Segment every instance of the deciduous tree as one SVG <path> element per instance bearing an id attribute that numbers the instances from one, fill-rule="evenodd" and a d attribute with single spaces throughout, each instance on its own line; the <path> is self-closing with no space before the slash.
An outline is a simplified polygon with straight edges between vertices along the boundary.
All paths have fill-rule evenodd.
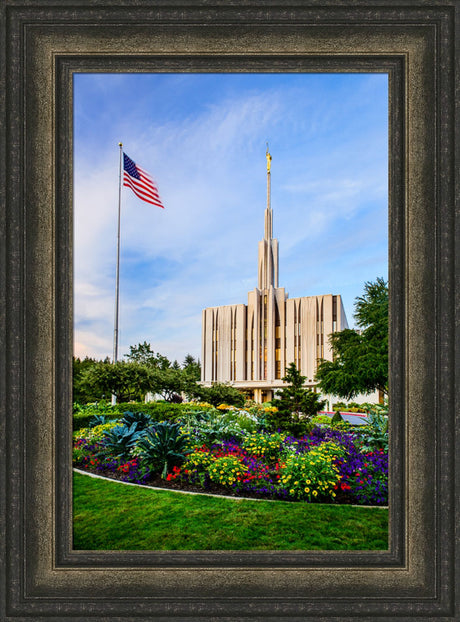
<path id="1" fill-rule="evenodd" d="M 316 376 L 319 386 L 323 392 L 349 399 L 361 393 L 368 393 L 378 390 L 384 394 L 388 394 L 388 286 L 383 278 L 377 278 L 376 282 L 365 282 L 363 296 L 357 298 L 355 302 L 355 320 L 359 330 L 346 329 L 329 336 L 333 357 L 332 361 L 322 360 L 318 366 Z"/>

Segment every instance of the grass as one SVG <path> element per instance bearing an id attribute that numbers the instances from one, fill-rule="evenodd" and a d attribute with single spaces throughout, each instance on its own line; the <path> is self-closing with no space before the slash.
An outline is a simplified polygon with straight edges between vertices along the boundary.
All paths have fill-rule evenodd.
<path id="1" fill-rule="evenodd" d="M 228 499 L 178 493 L 124 485 L 74 473 L 74 549 L 79 550 L 388 550 L 388 510 L 384 508 L 341 506 L 299 503 Z"/>

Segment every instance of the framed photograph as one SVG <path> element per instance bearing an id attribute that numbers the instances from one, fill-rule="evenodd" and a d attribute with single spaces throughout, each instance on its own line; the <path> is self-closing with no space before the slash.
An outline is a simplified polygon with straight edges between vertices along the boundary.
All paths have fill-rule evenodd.
<path id="1" fill-rule="evenodd" d="M 454 251 L 456 182 L 455 73 L 458 69 L 458 5 L 453 1 L 415 2 L 403 7 L 369 1 L 354 3 L 220 3 L 204 7 L 195 1 L 153 5 L 144 1 L 51 6 L 38 0 L 32 3 L 7 1 L 2 7 L 3 154 L 2 189 L 6 207 L 2 215 L 2 335 L 2 443 L 2 575 L 6 598 L 0 603 L 2 619 L 104 618 L 121 620 L 380 619 L 455 620 L 459 614 L 454 561 L 456 501 L 454 473 L 458 403 L 455 388 L 455 274 Z M 73 549 L 72 525 L 72 363 L 74 330 L 73 231 L 75 145 L 74 118 L 75 77 L 91 74 L 239 74 L 243 75 L 376 74 L 388 77 L 389 224 L 390 374 L 391 437 L 390 446 L 389 550 L 377 551 L 206 551 L 121 551 Z"/>
<path id="2" fill-rule="evenodd" d="M 74 270 L 74 466 L 73 511 L 74 549 L 249 550 L 386 550 L 388 546 L 388 436 L 387 432 L 388 330 L 388 73 L 344 73 L 75 73 L 73 77 L 74 127 Z M 355 389 L 347 407 L 314 380 L 319 358 L 334 359 L 328 335 L 352 329 L 356 299 L 365 296 L 366 308 L 382 309 L 369 331 L 377 355 L 360 366 L 366 387 Z M 346 421 L 360 428 L 323 428 L 340 408 Z M 103 482 L 100 477 L 150 487 L 148 510 L 144 491 Z M 358 364 L 370 350 L 368 342 L 351 362 L 356 384 Z M 136 167 L 147 167 L 156 177 L 143 180 Z M 293 395 L 283 378 L 302 385 Z M 302 408 L 302 416 L 285 417 Z M 116 495 L 110 503 L 103 492 Z M 197 499 L 177 492 L 200 494 Z M 347 458 L 335 465 L 344 450 Z"/>

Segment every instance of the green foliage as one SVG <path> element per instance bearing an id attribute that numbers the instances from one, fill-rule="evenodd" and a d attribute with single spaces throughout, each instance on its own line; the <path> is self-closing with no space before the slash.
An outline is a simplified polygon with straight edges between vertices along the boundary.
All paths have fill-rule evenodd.
<path id="1" fill-rule="evenodd" d="M 241 446 L 251 454 L 269 461 L 274 461 L 278 458 L 282 443 L 285 438 L 285 435 L 278 433 L 269 434 L 261 433 L 252 433 L 244 438 Z"/>
<path id="2" fill-rule="evenodd" d="M 75 472 L 73 492 L 74 512 L 74 550 L 155 550 L 280 550 L 386 550 L 388 546 L 388 510 L 381 508 L 312 504 L 308 505 L 247 499 L 238 500 L 205 496 L 184 495 L 176 492 L 152 490 L 146 487 L 125 486 L 117 482 L 97 479 Z"/>
<path id="3" fill-rule="evenodd" d="M 95 401 L 101 398 L 101 393 L 98 387 L 88 384 L 85 378 L 85 372 L 100 362 L 93 358 L 87 357 L 81 359 L 77 357 L 73 357 L 73 401 L 81 404 Z"/>
<path id="4" fill-rule="evenodd" d="M 188 413 L 184 420 L 186 428 L 197 442 L 209 443 L 211 444 L 219 440 L 227 440 L 231 438 L 241 438 L 244 432 L 235 419 L 234 419 L 226 413 L 222 413 L 215 409 L 201 411 Z"/>
<path id="5" fill-rule="evenodd" d="M 182 415 L 187 406 L 191 407 L 190 405 L 184 404 L 177 404 L 164 401 L 155 401 L 151 402 L 125 403 L 119 405 L 124 411 L 139 412 L 147 414 L 155 421 L 162 421 L 166 419 L 170 420 L 174 420 Z"/>
<path id="6" fill-rule="evenodd" d="M 185 388 L 185 382 L 183 372 L 181 369 L 171 367 L 169 368 L 156 368 L 151 370 L 150 377 L 150 391 L 159 394 L 167 401 L 173 403 L 178 403 L 182 402 L 182 398 L 180 394 Z"/>
<path id="7" fill-rule="evenodd" d="M 177 361 L 171 362 L 164 356 L 151 350 L 151 345 L 144 341 L 136 346 L 130 346 L 130 353 L 125 356 L 129 361 L 147 367 L 150 371 L 150 383 L 149 390 L 160 395 L 167 401 L 173 403 L 178 403 L 182 402 L 181 393 L 193 394 L 195 390 L 196 384 L 200 379 L 201 369 L 199 362 L 195 360 L 193 356 L 189 354 L 185 357 L 183 370 Z"/>
<path id="8" fill-rule="evenodd" d="M 343 402 L 337 402 L 333 403 L 332 407 L 334 411 L 340 411 L 354 413 L 366 413 L 373 405 L 366 403 L 359 404 L 355 402 L 351 402 L 347 403 Z"/>
<path id="9" fill-rule="evenodd" d="M 343 422 L 344 420 L 339 411 L 336 411 L 332 417 L 331 420 L 331 424 L 336 424 L 340 422 Z"/>
<path id="10" fill-rule="evenodd" d="M 187 387 L 188 395 L 191 397 L 198 398 L 202 401 L 208 402 L 214 406 L 224 403 L 239 407 L 243 407 L 245 400 L 243 393 L 226 383 L 215 383 L 210 387 L 206 387 L 196 384 L 195 386 Z"/>
<path id="11" fill-rule="evenodd" d="M 126 401 L 138 399 L 142 399 L 146 392 L 150 390 L 152 384 L 151 373 L 147 367 L 136 363 L 120 361 L 113 364 L 109 362 L 99 362 L 86 370 L 82 376 L 82 382 L 98 391 L 100 396 L 108 399 L 113 394 L 117 397 L 117 401 Z"/>
<path id="12" fill-rule="evenodd" d="M 285 486 L 292 498 L 314 500 L 318 497 L 335 497 L 334 487 L 339 480 L 338 468 L 334 464 L 335 458 L 344 455 L 344 450 L 337 444 L 328 441 L 306 453 L 289 453 L 280 471 L 280 483 Z"/>
<path id="13" fill-rule="evenodd" d="M 210 444 L 219 440 L 228 440 L 232 438 L 241 439 L 245 433 L 253 431 L 257 429 L 258 425 L 257 419 L 249 413 L 235 409 L 231 409 L 224 412 L 213 408 L 200 411 L 191 411 L 187 413 L 183 420 L 185 426 L 188 432 L 192 434 L 197 441 Z"/>
<path id="14" fill-rule="evenodd" d="M 74 430 L 78 430 L 82 428 L 86 428 L 90 426 L 90 421 L 96 417 L 104 417 L 106 420 L 111 419 L 113 420 L 121 418 L 122 414 L 121 405 L 112 406 L 105 401 L 83 405 L 74 403 L 73 414 L 73 426 Z"/>
<path id="15" fill-rule="evenodd" d="M 139 454 L 154 471 L 161 471 L 161 477 L 166 478 L 169 469 L 174 465 L 180 464 L 190 452 L 188 435 L 182 433 L 179 424 L 172 424 L 165 422 L 159 422 L 154 427 L 147 430 L 144 436 L 138 443 Z"/>
<path id="16" fill-rule="evenodd" d="M 142 344 L 140 343 L 136 346 L 130 346 L 130 353 L 125 355 L 126 359 L 131 362 L 146 366 L 151 368 L 166 369 L 170 367 L 171 363 L 166 357 L 158 353 L 154 353 L 151 349 L 151 345 L 144 341 Z"/>
<path id="17" fill-rule="evenodd" d="M 361 453 L 365 453 L 373 451 L 383 450 L 384 452 L 388 452 L 388 407 L 375 405 L 373 409 L 369 411 L 368 415 L 366 419 L 367 425 L 361 426 L 358 430 L 362 444 L 360 448 Z"/>
<path id="18" fill-rule="evenodd" d="M 163 401 L 130 403 L 118 403 L 113 406 L 106 401 L 95 404 L 89 404 L 82 406 L 74 404 L 74 430 L 88 426 L 93 416 L 100 415 L 104 416 L 108 419 L 121 419 L 125 411 L 136 412 L 142 412 L 151 417 L 153 421 L 174 420 L 184 416 L 188 412 L 199 411 L 205 407 L 200 404 L 187 403 L 181 404 L 174 404 Z"/>
<path id="19" fill-rule="evenodd" d="M 92 428 L 96 426 L 102 425 L 106 423 L 107 419 L 105 415 L 94 415 L 89 422 L 89 427 Z"/>
<path id="20" fill-rule="evenodd" d="M 124 413 L 121 423 L 125 425 L 130 426 L 135 423 L 138 431 L 143 430 L 150 426 L 153 422 L 152 418 L 147 414 L 143 412 L 138 411 L 134 412 L 130 411 Z"/>
<path id="21" fill-rule="evenodd" d="M 330 427 L 331 423 L 331 417 L 327 415 L 317 415 L 311 419 L 310 423 L 315 426 L 317 425 Z"/>
<path id="22" fill-rule="evenodd" d="M 269 430 L 279 429 L 294 435 L 300 435 L 306 433 L 310 427 L 309 423 L 312 416 L 316 415 L 318 411 L 324 407 L 325 401 L 320 399 L 320 395 L 303 386 L 307 377 L 302 376 L 295 366 L 295 363 L 291 363 L 288 368 L 286 374 L 282 380 L 288 385 L 279 392 L 279 397 L 271 403 L 277 407 L 278 412 L 268 412 L 265 416 L 265 422 Z"/>
<path id="23" fill-rule="evenodd" d="M 327 415 L 317 415 L 316 417 L 312 418 L 310 423 L 313 430 L 313 427 L 318 425 L 322 427 L 327 427 L 332 429 L 345 431 L 353 428 L 352 424 L 342 418 L 334 420 L 334 418 Z"/>
<path id="24" fill-rule="evenodd" d="M 82 439 L 90 443 L 98 443 L 103 440 L 106 433 L 111 430 L 119 424 L 118 420 L 114 420 L 88 428 L 83 428 L 73 433 L 73 438 L 75 442 Z"/>
<path id="25" fill-rule="evenodd" d="M 185 392 L 189 396 L 200 397 L 200 389 L 197 384 L 201 375 L 201 366 L 199 361 L 189 354 L 185 357 L 183 369 L 176 360 L 172 364 L 167 357 L 152 351 L 150 344 L 144 341 L 135 346 L 130 346 L 130 353 L 125 355 L 126 360 L 111 364 L 109 357 L 102 361 L 87 358 L 82 361 L 74 357 L 73 385 L 74 389 L 74 403 L 84 403 L 111 398 L 112 394 L 116 396 L 118 402 L 137 400 L 142 400 L 147 392 L 159 394 L 162 398 L 171 403 L 182 403 L 181 393 Z"/>
<path id="26" fill-rule="evenodd" d="M 190 380 L 197 382 L 201 379 L 201 365 L 199 361 L 194 358 L 191 354 L 187 354 L 184 360 L 182 367 L 185 373 Z"/>
<path id="27" fill-rule="evenodd" d="M 331 334 L 329 338 L 334 357 L 333 361 L 322 360 L 318 366 L 316 378 L 323 392 L 349 399 L 360 393 L 369 393 L 375 390 L 379 390 L 386 394 L 388 393 L 388 285 L 382 278 L 378 278 L 375 283 L 366 282 L 364 288 L 364 295 L 355 300 L 355 320 L 361 332 L 349 329 Z"/>
<path id="28" fill-rule="evenodd" d="M 234 456 L 224 456 L 215 459 L 209 470 L 209 476 L 211 480 L 225 486 L 230 486 L 236 482 L 238 478 L 242 477 L 247 473 L 248 469 L 241 461 L 242 460 Z"/>
<path id="29" fill-rule="evenodd" d="M 137 429 L 137 424 L 134 422 L 131 426 L 123 425 L 117 425 L 104 433 L 103 440 L 105 449 L 104 453 L 108 453 L 116 458 L 128 459 L 130 456 L 134 447 L 141 438 L 143 433 Z"/>

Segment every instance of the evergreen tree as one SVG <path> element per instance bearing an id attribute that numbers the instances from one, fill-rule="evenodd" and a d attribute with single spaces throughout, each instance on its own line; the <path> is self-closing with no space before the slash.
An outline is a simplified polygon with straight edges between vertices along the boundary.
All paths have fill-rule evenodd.
<path id="1" fill-rule="evenodd" d="M 310 418 L 325 406 L 325 401 L 321 400 L 319 394 L 304 386 L 306 377 L 301 375 L 294 362 L 292 362 L 287 369 L 286 374 L 282 379 L 287 385 L 280 392 L 278 398 L 272 401 L 272 404 L 277 407 L 278 412 L 268 414 L 266 420 L 267 426 L 272 430 L 279 429 L 295 435 L 303 434 L 308 430 Z"/>

